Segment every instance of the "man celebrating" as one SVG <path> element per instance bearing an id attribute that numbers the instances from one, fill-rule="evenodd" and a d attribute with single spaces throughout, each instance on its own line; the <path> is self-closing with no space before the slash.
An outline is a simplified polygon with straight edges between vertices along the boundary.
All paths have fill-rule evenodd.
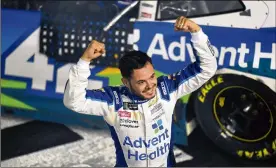
<path id="1" fill-rule="evenodd" d="M 171 131 L 173 113 L 176 102 L 179 98 L 196 90 L 211 78 L 215 74 L 217 67 L 217 63 L 209 42 L 208 37 L 196 23 L 182 16 L 177 19 L 174 28 L 177 31 L 190 32 L 192 37 L 191 41 L 195 50 L 196 62 L 192 63 L 180 71 L 168 76 L 164 76 L 156 77 L 151 59 L 147 54 L 140 51 L 132 51 L 127 53 L 120 59 L 119 66 L 122 76 L 122 82 L 124 85 L 117 87 L 108 86 L 97 90 L 88 90 L 88 78 L 90 75 L 89 65 L 92 60 L 102 55 L 105 51 L 104 44 L 93 40 L 76 65 L 73 65 L 69 73 L 69 79 L 66 86 L 64 97 L 64 103 L 67 108 L 79 113 L 103 116 L 110 129 L 111 135 L 114 141 L 116 152 L 116 167 L 161 167 L 170 167 L 175 165 L 173 150 L 172 129 Z"/>

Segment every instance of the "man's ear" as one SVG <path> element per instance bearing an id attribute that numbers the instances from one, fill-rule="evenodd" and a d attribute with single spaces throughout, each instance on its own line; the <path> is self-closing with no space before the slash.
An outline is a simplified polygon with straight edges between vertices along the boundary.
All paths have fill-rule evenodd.
<path id="1" fill-rule="evenodd" d="M 126 86 L 128 85 L 128 82 L 126 78 L 121 78 L 122 83 Z"/>
<path id="2" fill-rule="evenodd" d="M 125 78 L 121 78 L 122 83 L 127 87 L 129 87 L 129 81 Z"/>

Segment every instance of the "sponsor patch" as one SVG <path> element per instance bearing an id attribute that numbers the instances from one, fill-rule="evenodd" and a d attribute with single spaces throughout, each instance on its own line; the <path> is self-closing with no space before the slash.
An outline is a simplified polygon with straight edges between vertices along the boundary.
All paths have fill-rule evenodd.
<path id="1" fill-rule="evenodd" d="M 163 123 L 161 119 L 158 120 L 154 123 L 152 125 L 152 129 L 154 129 L 155 135 L 157 133 L 164 128 L 163 125 Z"/>
<path id="2" fill-rule="evenodd" d="M 168 90 L 164 80 L 164 78 L 160 78 L 162 79 L 158 81 L 158 87 L 160 91 L 161 95 L 161 99 L 163 99 L 169 101 L 170 99 L 169 90 Z"/>
<path id="3" fill-rule="evenodd" d="M 131 119 L 137 120 L 141 120 L 142 118 L 141 114 L 139 113 L 141 112 L 132 112 L 132 116 L 133 118 Z"/>
<path id="4" fill-rule="evenodd" d="M 160 126 L 156 125 L 156 129 L 159 129 L 163 131 L 158 131 L 158 134 L 155 134 L 155 136 L 147 137 L 147 139 L 143 139 L 142 137 L 132 138 L 134 137 L 125 136 L 123 143 L 123 146 L 126 146 L 129 150 L 127 151 L 127 155 L 126 157 L 131 160 L 137 160 L 135 161 L 142 160 L 154 160 L 168 153 L 170 149 L 170 138 L 168 129 L 166 129 L 162 128 L 162 121 L 158 121 Z M 141 150 L 141 148 L 146 149 L 150 149 L 149 152 L 144 153 L 144 150 Z"/>
<path id="5" fill-rule="evenodd" d="M 120 104 L 119 96 L 118 95 L 116 91 L 113 91 L 113 93 L 115 97 L 115 102 L 117 105 Z"/>
<path id="6" fill-rule="evenodd" d="M 119 116 L 122 117 L 131 118 L 131 112 L 123 111 L 118 111 Z"/>
<path id="7" fill-rule="evenodd" d="M 161 86 L 163 95 L 167 95 L 167 93 L 164 82 L 161 82 Z"/>
<path id="8" fill-rule="evenodd" d="M 126 110 L 138 110 L 138 104 L 134 103 L 127 102 L 123 102 L 123 109 Z"/>
<path id="9" fill-rule="evenodd" d="M 139 126 L 138 121 L 137 120 L 123 119 L 121 117 L 120 122 L 120 127 L 134 128 L 138 128 Z"/>
<path id="10" fill-rule="evenodd" d="M 161 103 L 159 103 L 155 105 L 151 110 L 151 115 L 152 115 L 162 109 L 162 107 L 163 107 Z"/>

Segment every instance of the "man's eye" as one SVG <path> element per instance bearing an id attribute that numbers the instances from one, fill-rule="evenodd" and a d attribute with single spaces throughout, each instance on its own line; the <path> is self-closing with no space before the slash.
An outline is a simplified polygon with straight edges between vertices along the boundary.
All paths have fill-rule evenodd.
<path id="1" fill-rule="evenodd" d="M 144 81 L 139 81 L 138 83 L 139 85 L 144 83 Z"/>

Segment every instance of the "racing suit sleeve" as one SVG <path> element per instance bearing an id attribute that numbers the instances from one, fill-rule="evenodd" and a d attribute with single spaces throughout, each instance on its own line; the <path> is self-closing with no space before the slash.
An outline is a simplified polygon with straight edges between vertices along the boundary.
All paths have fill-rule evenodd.
<path id="1" fill-rule="evenodd" d="M 113 103 L 113 96 L 110 91 L 108 87 L 102 89 L 92 90 L 87 89 L 88 85 L 88 78 L 91 74 L 89 67 L 89 62 L 87 62 L 81 59 L 80 58 L 78 62 L 75 66 L 74 64 L 69 71 L 69 78 L 65 87 L 65 90 L 63 100 L 64 105 L 68 108 L 74 111 L 79 113 L 95 115 L 102 116 L 106 116 L 110 110 L 109 110 Z"/>
<path id="2" fill-rule="evenodd" d="M 217 69 L 217 61 L 214 55 L 214 51 L 210 43 L 208 36 L 201 30 L 195 33 L 191 33 L 192 38 L 191 39 L 193 50 L 194 56 L 195 54 L 196 61 L 188 65 L 188 66 L 176 73 L 166 76 L 164 80 L 165 80 L 169 90 L 171 96 L 176 100 L 196 90 L 200 87 L 212 77 L 215 73 Z"/>

